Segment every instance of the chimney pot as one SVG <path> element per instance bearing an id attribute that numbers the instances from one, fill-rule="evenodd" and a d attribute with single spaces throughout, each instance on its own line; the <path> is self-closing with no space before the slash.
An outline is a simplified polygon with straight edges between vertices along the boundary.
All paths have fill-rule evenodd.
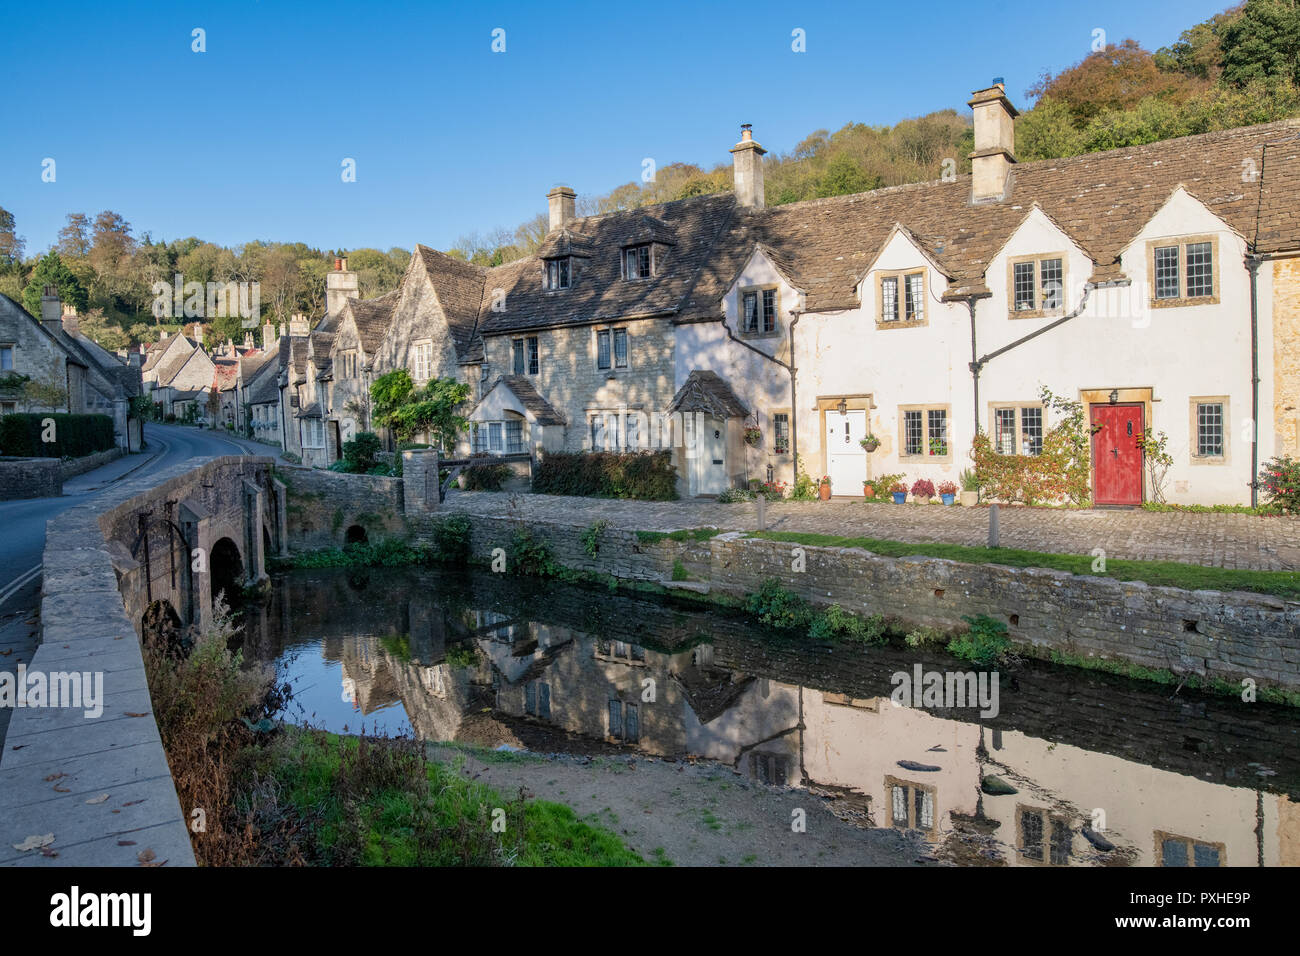
<path id="1" fill-rule="evenodd" d="M 557 186 L 548 192 L 548 233 L 563 228 L 575 218 L 576 208 L 576 194 L 571 188 L 564 186 Z"/>

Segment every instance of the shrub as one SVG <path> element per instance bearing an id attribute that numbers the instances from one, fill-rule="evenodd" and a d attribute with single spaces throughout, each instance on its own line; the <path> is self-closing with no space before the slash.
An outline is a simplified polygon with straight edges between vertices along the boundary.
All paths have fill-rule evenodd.
<path id="1" fill-rule="evenodd" d="M 933 482 L 925 478 L 920 478 L 911 486 L 911 493 L 917 500 L 924 501 L 928 501 L 935 496 L 935 488 Z"/>
<path id="2" fill-rule="evenodd" d="M 734 488 L 730 488 L 718 495 L 717 500 L 720 503 L 733 503 L 753 500 L 756 493 L 747 489 Z"/>
<path id="3" fill-rule="evenodd" d="M 610 452 L 546 453 L 534 469 L 533 492 L 547 494 L 649 500 L 674 500 L 678 497 L 676 489 L 677 472 L 671 461 L 671 451 L 663 450 L 625 453 Z"/>
<path id="4" fill-rule="evenodd" d="M 749 595 L 745 605 L 746 611 L 757 617 L 761 624 L 780 630 L 802 630 L 808 628 L 814 614 L 805 600 L 784 588 L 776 578 L 767 578 L 761 586 L 759 592 Z"/>
<path id="5" fill-rule="evenodd" d="M 941 643 L 946 639 L 943 632 L 936 628 L 925 626 L 919 626 L 905 634 L 904 641 L 908 646 L 916 648 Z"/>
<path id="6" fill-rule="evenodd" d="M 513 475 L 513 469 L 508 465 L 504 464 L 483 463 L 468 466 L 460 473 L 464 480 L 464 490 L 499 491 L 504 483 Z"/>
<path id="7" fill-rule="evenodd" d="M 685 581 L 689 579 L 689 575 L 684 565 L 680 559 L 675 559 L 671 575 L 671 581 Z"/>
<path id="8" fill-rule="evenodd" d="M 464 564 L 468 562 L 470 555 L 470 547 L 471 521 L 464 515 L 450 515 L 434 523 L 432 530 L 434 558 L 442 562 Z"/>
<path id="9" fill-rule="evenodd" d="M 972 457 L 975 464 L 975 477 L 980 489 L 986 496 L 1009 502 L 1032 504 L 1067 501 L 1077 505 L 1087 504 L 1091 499 L 1090 483 L 1092 426 L 1087 422 L 1081 403 L 1054 394 L 1045 387 L 1039 390 L 1045 411 L 1050 408 L 1059 418 L 1059 422 L 1044 433 L 1039 455 L 1002 455 L 995 450 L 987 433 L 980 429 L 972 444 Z"/>
<path id="10" fill-rule="evenodd" d="M 803 466 L 803 458 L 799 455 L 796 471 L 796 478 L 793 486 L 790 491 L 789 497 L 793 500 L 816 500 L 818 496 L 818 486 L 806 472 Z"/>
<path id="11" fill-rule="evenodd" d="M 903 473 L 885 473 L 870 479 L 866 479 L 867 483 L 870 483 L 877 494 L 884 494 L 895 486 L 902 483 L 905 476 Z M 901 490 L 906 490 L 905 485 Z"/>
<path id="12" fill-rule="evenodd" d="M 809 630 L 809 638 L 817 642 L 849 642 L 867 645 L 881 645 L 888 641 L 883 617 L 879 615 L 862 618 L 845 611 L 837 604 L 833 605 L 816 615 Z"/>
<path id="13" fill-rule="evenodd" d="M 947 646 L 948 652 L 959 658 L 983 667 L 993 666 L 1002 660 L 1009 648 L 1011 643 L 1007 633 L 1007 625 L 984 614 L 975 617 L 963 616 L 963 620 L 967 622 L 970 626 L 968 631 L 952 639 Z"/>
<path id="14" fill-rule="evenodd" d="M 371 432 L 360 432 L 351 440 L 344 443 L 342 450 L 342 458 L 331 466 L 331 469 L 356 474 L 368 473 L 378 464 L 376 456 L 382 446 L 379 436 Z M 344 467 L 334 467 L 340 464 Z"/>
<path id="15" fill-rule="evenodd" d="M 553 560 L 548 544 L 534 537 L 528 528 L 520 527 L 515 530 L 507 551 L 509 566 L 513 573 L 545 577 L 555 576 L 562 568 Z"/>
<path id="16" fill-rule="evenodd" d="M 1292 514 L 1300 513 L 1300 462 L 1288 456 L 1280 456 L 1270 460 L 1263 465 L 1259 475 L 1260 487 L 1268 497 L 1268 503 L 1283 511 Z"/>
<path id="17" fill-rule="evenodd" d="M 113 448 L 115 444 L 113 421 L 110 416 L 94 414 L 30 413 L 11 413 L 0 418 L 0 453 L 18 457 L 37 457 L 78 458 Z M 53 427 L 47 431 L 54 440 L 50 442 L 42 441 L 47 433 L 45 421 L 52 421 Z"/>
<path id="18" fill-rule="evenodd" d="M 608 522 L 600 518 L 581 534 L 581 539 L 584 549 L 590 558 L 595 559 L 599 552 L 601 540 L 608 526 Z"/>
<path id="19" fill-rule="evenodd" d="M 956 495 L 958 492 L 958 486 L 954 483 L 950 481 L 944 481 L 937 486 L 937 491 L 939 495 Z"/>

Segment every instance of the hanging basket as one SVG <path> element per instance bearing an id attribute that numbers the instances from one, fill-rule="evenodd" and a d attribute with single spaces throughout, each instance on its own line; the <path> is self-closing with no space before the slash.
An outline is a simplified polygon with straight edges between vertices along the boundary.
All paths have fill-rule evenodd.
<path id="1" fill-rule="evenodd" d="M 751 426 L 744 428 L 743 437 L 746 444 L 752 447 L 757 447 L 761 441 L 761 429 Z"/>
<path id="2" fill-rule="evenodd" d="M 877 450 L 880 444 L 879 440 L 872 438 L 865 438 L 860 440 L 860 444 L 866 453 L 871 453 Z"/>

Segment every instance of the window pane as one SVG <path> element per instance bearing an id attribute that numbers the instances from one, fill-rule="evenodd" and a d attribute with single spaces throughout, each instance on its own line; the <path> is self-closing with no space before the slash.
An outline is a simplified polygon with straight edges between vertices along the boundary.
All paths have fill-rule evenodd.
<path id="1" fill-rule="evenodd" d="M 1179 251 L 1177 246 L 1170 247 L 1159 247 L 1154 250 L 1155 269 L 1155 295 L 1156 299 L 1175 298 L 1179 297 L 1179 268 L 1178 257 Z"/>
<path id="2" fill-rule="evenodd" d="M 1021 419 L 1021 442 L 1022 454 L 1031 455 L 1037 455 L 1041 453 L 1043 432 L 1042 419 L 1042 409 L 1037 407 L 1026 407 L 1020 409 Z"/>
<path id="3" fill-rule="evenodd" d="M 598 358 L 597 360 L 599 369 L 610 369 L 610 334 L 608 330 L 597 331 Z"/>
<path id="4" fill-rule="evenodd" d="M 531 682 L 525 685 L 525 713 L 531 715 L 535 715 L 537 711 L 536 704 L 536 682 Z"/>
<path id="5" fill-rule="evenodd" d="M 909 321 L 918 321 L 924 319 L 923 278 L 923 273 L 914 273 L 905 277 L 905 318 Z"/>
<path id="6" fill-rule="evenodd" d="M 503 423 L 499 422 L 488 422 L 489 451 L 499 453 L 503 450 Z"/>
<path id="7" fill-rule="evenodd" d="M 1021 815 L 1022 849 L 1023 855 L 1027 858 L 1041 861 L 1043 857 L 1043 822 L 1041 813 L 1037 811 L 1023 811 Z"/>
<path id="8" fill-rule="evenodd" d="M 609 732 L 611 736 L 618 738 L 622 738 L 623 733 L 622 720 L 622 705 L 621 701 L 615 700 L 610 700 L 608 705 L 609 709 Z"/>
<path id="9" fill-rule="evenodd" d="M 539 354 L 538 341 L 537 337 L 530 337 L 527 339 L 528 361 L 528 374 L 538 374 L 539 368 Z"/>
<path id="10" fill-rule="evenodd" d="M 1064 865 L 1068 863 L 1071 849 L 1072 834 L 1066 821 L 1059 818 L 1053 818 L 1050 854 L 1050 862 L 1055 865 Z"/>
<path id="11" fill-rule="evenodd" d="M 569 273 L 570 263 L 567 258 L 559 260 L 559 288 L 567 288 L 569 284 Z"/>
<path id="12" fill-rule="evenodd" d="M 625 433 L 625 438 L 626 446 L 629 450 L 636 449 L 639 445 L 639 420 L 634 412 L 629 412 L 626 418 Z"/>
<path id="13" fill-rule="evenodd" d="M 614 349 L 615 367 L 620 368 L 626 368 L 628 365 L 628 346 L 627 331 L 623 329 L 614 330 L 613 338 L 614 340 Z"/>
<path id="14" fill-rule="evenodd" d="M 946 416 L 946 410 L 938 409 L 929 409 L 928 414 L 928 450 L 931 455 L 942 456 L 946 455 L 948 451 Z"/>
<path id="15" fill-rule="evenodd" d="M 514 454 L 522 453 L 524 451 L 522 434 L 522 422 L 517 420 L 506 421 L 505 426 L 507 453 Z"/>
<path id="16" fill-rule="evenodd" d="M 1202 456 L 1223 456 L 1223 407 L 1221 403 L 1203 403 L 1197 405 L 1197 455 Z"/>
<path id="17" fill-rule="evenodd" d="M 1063 286 L 1063 264 L 1061 258 L 1041 260 L 1040 265 L 1040 287 L 1043 300 L 1042 309 L 1047 310 L 1053 310 L 1063 308 L 1064 303 Z"/>
<path id="18" fill-rule="evenodd" d="M 637 254 L 635 249 L 627 249 L 625 259 L 625 273 L 628 279 L 637 278 L 639 274 L 637 260 Z"/>
<path id="19" fill-rule="evenodd" d="M 895 786 L 892 789 L 892 820 L 895 826 L 908 826 L 907 792 L 905 787 Z"/>
<path id="20" fill-rule="evenodd" d="M 933 793 L 917 788 L 916 793 L 916 824 L 918 828 L 927 830 L 933 828 L 934 823 L 933 812 Z"/>
<path id="21" fill-rule="evenodd" d="M 638 276 L 644 278 L 650 276 L 650 250 L 649 246 L 643 246 L 638 251 Z"/>
<path id="22" fill-rule="evenodd" d="M 1212 244 L 1208 242 L 1190 244 L 1186 245 L 1187 271 L 1187 297 L 1213 296 Z"/>
<path id="23" fill-rule="evenodd" d="M 997 453 L 1005 455 L 1013 455 L 1015 451 L 1015 410 L 1011 408 L 999 408 L 994 410 L 994 448 Z"/>
<path id="24" fill-rule="evenodd" d="M 1034 263 L 1030 262 L 1014 263 L 1013 270 L 1013 307 L 1015 311 L 1033 310 L 1036 306 L 1035 299 L 1034 274 Z"/>
<path id="25" fill-rule="evenodd" d="M 898 277 L 888 277 L 881 280 L 881 321 L 896 321 L 898 317 Z"/>
<path id="26" fill-rule="evenodd" d="M 764 332 L 772 332 L 775 328 L 775 290 L 762 290 L 762 301 L 763 309 L 762 324 Z"/>
<path id="27" fill-rule="evenodd" d="M 550 688 L 548 682 L 539 682 L 538 691 L 538 716 L 544 719 L 549 719 L 551 715 L 550 704 Z"/>
<path id="28" fill-rule="evenodd" d="M 516 339 L 512 341 L 513 357 L 513 367 L 515 375 L 523 375 L 525 371 L 524 356 L 524 346 L 523 339 Z"/>
<path id="29" fill-rule="evenodd" d="M 778 413 L 773 416 L 773 422 L 774 442 L 773 446 L 775 454 L 785 454 L 789 452 L 789 415 L 784 413 Z"/>
<path id="30" fill-rule="evenodd" d="M 743 297 L 743 309 L 742 330 L 746 332 L 756 332 L 758 328 L 758 298 L 755 292 L 746 292 Z"/>
<path id="31" fill-rule="evenodd" d="M 1195 867 L 1220 867 L 1220 854 L 1217 847 L 1196 842 L 1193 846 L 1193 861 Z"/>
<path id="32" fill-rule="evenodd" d="M 1188 867 L 1188 848 L 1185 841 L 1178 839 L 1165 839 L 1162 844 L 1162 866 L 1169 867 Z"/>
<path id="33" fill-rule="evenodd" d="M 629 703 L 625 707 L 625 735 L 624 739 L 629 742 L 637 742 L 639 739 L 639 719 L 637 706 Z"/>
<path id="34" fill-rule="evenodd" d="M 910 455 L 919 455 L 924 453 L 924 441 L 922 427 L 922 412 L 918 410 L 904 411 L 904 453 Z"/>

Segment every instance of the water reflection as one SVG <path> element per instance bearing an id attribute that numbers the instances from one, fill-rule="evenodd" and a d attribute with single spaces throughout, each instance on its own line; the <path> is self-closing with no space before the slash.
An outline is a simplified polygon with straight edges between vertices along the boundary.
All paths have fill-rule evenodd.
<path id="1" fill-rule="evenodd" d="M 890 675 L 919 663 L 942 670 L 953 662 L 903 649 L 852 650 L 768 640 L 732 617 L 616 595 L 489 575 L 386 570 L 296 572 L 279 578 L 269 605 L 248 610 L 247 637 L 249 656 L 280 661 L 305 717 L 318 726 L 551 751 L 599 753 L 632 750 L 669 757 L 690 755 L 723 762 L 755 780 L 837 796 L 868 825 L 917 830 L 941 859 L 991 865 L 1294 865 L 1300 862 L 1300 719 L 1288 709 L 1171 694 L 1170 689 L 1029 663 L 1002 678 L 1000 714 L 981 720 L 975 710 L 917 710 L 890 704 Z"/>

